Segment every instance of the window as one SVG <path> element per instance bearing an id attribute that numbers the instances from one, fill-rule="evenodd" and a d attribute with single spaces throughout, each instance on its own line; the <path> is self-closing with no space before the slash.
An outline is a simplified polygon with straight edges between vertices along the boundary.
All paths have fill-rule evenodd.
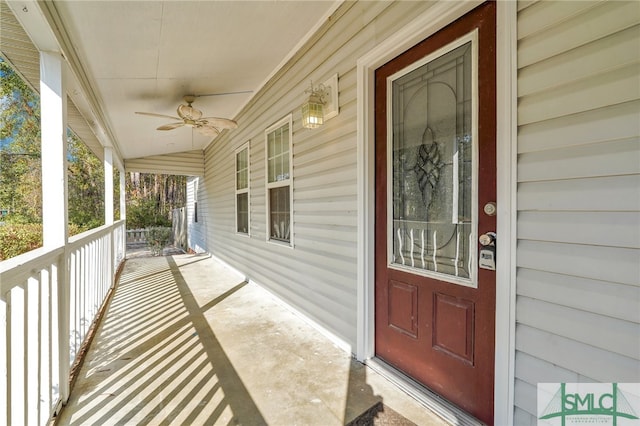
<path id="1" fill-rule="evenodd" d="M 291 233 L 292 201 L 292 175 L 291 171 L 292 155 L 291 145 L 292 141 L 292 116 L 290 115 L 266 130 L 267 194 L 267 232 L 268 240 L 283 242 L 292 245 Z"/>
<path id="2" fill-rule="evenodd" d="M 249 177 L 249 144 L 247 143 L 236 152 L 236 232 L 249 235 Z"/>

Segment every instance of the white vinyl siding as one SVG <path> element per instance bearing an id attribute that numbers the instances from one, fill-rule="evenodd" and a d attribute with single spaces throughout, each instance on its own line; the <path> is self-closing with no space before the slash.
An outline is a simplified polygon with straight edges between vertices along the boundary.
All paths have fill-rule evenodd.
<path id="1" fill-rule="evenodd" d="M 224 133 L 207 148 L 205 154 L 205 181 L 207 190 L 201 201 L 206 204 L 209 223 L 207 238 L 211 252 L 246 275 L 272 291 L 319 324 L 354 351 L 356 343 L 357 281 L 357 148 L 356 140 L 357 114 L 356 104 L 357 82 L 356 74 L 357 59 L 434 4 L 430 2 L 345 2 L 305 45 L 274 76 L 236 118 L 239 124 L 238 129 Z M 265 161 L 254 161 L 251 171 L 251 238 L 236 238 L 232 232 L 234 217 L 234 151 L 248 140 L 264 140 L 264 130 L 288 113 L 292 113 L 293 224 L 295 249 L 267 243 L 267 217 Z M 309 81 L 322 82 L 338 72 L 339 114 L 317 129 L 303 129 L 301 121 L 301 108 Z M 251 157 L 258 159 L 266 156 L 264 143 L 251 143 Z"/>
<path id="2" fill-rule="evenodd" d="M 205 229 L 205 225 L 206 218 L 202 213 L 202 207 L 198 202 L 200 184 L 203 178 L 197 177 L 187 177 L 187 226 L 188 248 L 197 253 L 202 253 L 207 251 Z"/>
<path id="3" fill-rule="evenodd" d="M 517 277 L 514 424 L 536 424 L 536 386 L 538 382 L 640 381 L 640 358 L 638 341 L 640 318 L 640 218 L 640 144 L 638 63 L 640 19 L 637 2 L 528 1 L 519 3 L 518 48 Z M 356 340 L 357 217 L 357 60 L 434 4 L 430 2 L 345 2 L 305 45 L 266 84 L 236 118 L 240 127 L 222 134 L 205 150 L 205 178 L 201 185 L 202 216 L 206 221 L 207 248 L 216 256 L 278 295 L 355 350 Z M 248 140 L 264 140 L 264 130 L 290 112 L 292 117 L 293 228 L 295 232 L 295 249 L 267 243 L 267 183 L 266 161 L 255 161 L 251 167 L 250 238 L 235 238 L 234 152 Z M 314 130 L 302 129 L 300 108 L 310 81 L 323 81 L 337 72 L 340 114 Z M 254 143 L 251 148 L 252 158 L 267 158 L 265 143 Z"/>
<path id="4" fill-rule="evenodd" d="M 640 5 L 636 2 L 585 2 L 542 1 L 520 2 L 518 17 L 518 59 L 517 270 L 515 396 L 514 424 L 536 424 L 536 387 L 540 382 L 639 382 L 640 377 L 640 120 Z"/>
<path id="5" fill-rule="evenodd" d="M 204 176 L 204 156 L 203 151 L 196 150 L 193 151 L 153 156 L 125 160 L 125 168 L 126 172 L 169 174 L 191 176 Z"/>

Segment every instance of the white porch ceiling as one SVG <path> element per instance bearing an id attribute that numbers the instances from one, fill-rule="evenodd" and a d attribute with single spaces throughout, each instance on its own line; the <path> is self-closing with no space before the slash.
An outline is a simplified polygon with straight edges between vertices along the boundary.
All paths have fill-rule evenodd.
<path id="1" fill-rule="evenodd" d="M 53 4 L 105 116 L 109 128 L 124 159 L 203 149 L 212 140 L 185 126 L 171 131 L 159 131 L 155 128 L 173 120 L 137 115 L 136 110 L 176 116 L 176 109 L 186 94 L 200 95 L 192 105 L 206 116 L 233 118 L 304 39 L 335 7 L 335 1 L 61 1 Z"/>

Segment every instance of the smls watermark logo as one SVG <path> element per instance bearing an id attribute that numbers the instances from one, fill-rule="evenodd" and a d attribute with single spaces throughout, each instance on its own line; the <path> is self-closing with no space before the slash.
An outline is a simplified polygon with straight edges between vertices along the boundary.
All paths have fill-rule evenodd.
<path id="1" fill-rule="evenodd" d="M 539 383 L 537 391 L 538 426 L 594 425 L 633 426 L 640 426 L 640 419 L 638 415 L 640 411 L 640 383 Z"/>

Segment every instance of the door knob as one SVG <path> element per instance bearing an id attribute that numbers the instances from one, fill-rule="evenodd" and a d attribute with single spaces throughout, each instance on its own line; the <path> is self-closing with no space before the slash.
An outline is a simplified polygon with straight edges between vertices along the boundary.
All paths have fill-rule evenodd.
<path id="1" fill-rule="evenodd" d="M 479 238 L 479 243 L 484 246 L 495 245 L 496 237 L 496 233 L 494 232 L 486 232 L 488 233 L 482 234 Z"/>

